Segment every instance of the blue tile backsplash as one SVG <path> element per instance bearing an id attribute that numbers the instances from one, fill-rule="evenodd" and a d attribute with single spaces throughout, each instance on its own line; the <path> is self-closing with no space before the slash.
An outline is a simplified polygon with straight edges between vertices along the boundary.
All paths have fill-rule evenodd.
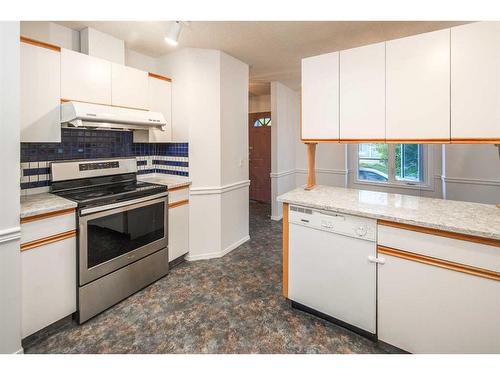
<path id="1" fill-rule="evenodd" d="M 138 173 L 164 173 L 184 176 L 188 176 L 188 143 L 133 143 L 133 132 L 119 131 L 76 129 L 61 129 L 61 143 L 21 143 L 21 189 L 27 189 L 49 186 L 49 162 L 61 160 L 90 159 L 121 157 L 137 157 Z"/>

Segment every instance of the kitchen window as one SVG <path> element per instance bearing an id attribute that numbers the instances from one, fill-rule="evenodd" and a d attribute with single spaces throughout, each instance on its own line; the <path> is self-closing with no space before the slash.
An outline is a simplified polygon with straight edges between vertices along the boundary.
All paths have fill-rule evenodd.
<path id="1" fill-rule="evenodd" d="M 403 186 L 428 186 L 429 180 L 427 176 L 428 164 L 428 146 L 420 144 L 359 144 L 357 152 L 357 182 L 370 183 L 389 184 Z"/>

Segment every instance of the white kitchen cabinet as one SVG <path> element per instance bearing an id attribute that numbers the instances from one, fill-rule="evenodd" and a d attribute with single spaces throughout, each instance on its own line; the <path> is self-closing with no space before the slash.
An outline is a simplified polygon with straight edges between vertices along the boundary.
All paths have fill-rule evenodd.
<path id="1" fill-rule="evenodd" d="M 134 132 L 134 142 L 159 143 L 172 142 L 172 85 L 170 81 L 164 77 L 155 76 L 153 77 L 150 76 L 148 80 L 148 106 L 149 110 L 162 113 L 167 123 L 163 130 L 157 129 L 155 128 L 147 130 Z"/>
<path id="2" fill-rule="evenodd" d="M 112 72 L 111 86 L 112 88 L 112 96 L 111 105 L 139 109 L 149 109 L 148 77 L 148 73 L 140 70 L 115 63 L 112 63 L 111 73 Z"/>
<path id="3" fill-rule="evenodd" d="M 385 142 L 385 42 L 352 49 L 340 51 L 340 141 L 356 141 L 363 140 L 369 142 Z"/>
<path id="4" fill-rule="evenodd" d="M 450 29 L 445 29 L 386 42 L 386 141 L 391 142 L 413 142 L 417 143 L 436 142 L 442 143 L 450 141 Z"/>
<path id="5" fill-rule="evenodd" d="M 468 143 L 483 142 L 500 143 L 500 22 L 477 22 L 451 28 L 451 135 L 452 141 Z"/>
<path id="6" fill-rule="evenodd" d="M 76 256 L 76 221 L 74 211 L 48 218 L 33 220 L 22 220 L 21 229 L 22 304 L 22 337 L 24 338 L 73 313 L 76 311 L 77 265 Z"/>
<path id="7" fill-rule="evenodd" d="M 110 105 L 112 101 L 111 70 L 111 62 L 80 53 L 65 49 L 61 49 L 61 95 L 62 99 Z"/>
<path id="8" fill-rule="evenodd" d="M 28 43 L 22 42 L 20 46 L 20 72 L 21 76 L 20 99 L 20 142 L 61 142 L 60 110 L 61 86 L 61 56 L 57 48 L 49 48 Z"/>
<path id="9" fill-rule="evenodd" d="M 312 140 L 337 141 L 339 138 L 339 52 L 326 54 L 302 59 L 302 81 L 301 116 L 301 132 L 303 141 Z"/>
<path id="10" fill-rule="evenodd" d="M 169 247 L 168 251 L 169 255 L 169 262 L 173 261 L 188 253 L 189 249 L 189 187 L 186 187 L 169 192 L 169 205 L 168 220 L 169 242 Z"/>
<path id="11" fill-rule="evenodd" d="M 434 235 L 412 230 L 400 229 L 390 226 L 378 225 L 378 258 L 384 261 L 378 267 L 378 339 L 413 353 L 500 353 L 500 326 L 497 321 L 500 311 L 500 281 L 494 274 L 500 272 L 500 254 L 496 246 L 447 237 L 446 235 Z"/>

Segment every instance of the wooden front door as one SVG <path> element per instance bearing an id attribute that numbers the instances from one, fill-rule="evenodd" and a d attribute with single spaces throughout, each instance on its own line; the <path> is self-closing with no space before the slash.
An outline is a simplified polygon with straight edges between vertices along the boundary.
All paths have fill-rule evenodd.
<path id="1" fill-rule="evenodd" d="M 249 194 L 251 199 L 267 203 L 271 203 L 271 182 L 270 178 L 271 166 L 271 112 L 249 113 L 249 164 L 250 186 Z"/>

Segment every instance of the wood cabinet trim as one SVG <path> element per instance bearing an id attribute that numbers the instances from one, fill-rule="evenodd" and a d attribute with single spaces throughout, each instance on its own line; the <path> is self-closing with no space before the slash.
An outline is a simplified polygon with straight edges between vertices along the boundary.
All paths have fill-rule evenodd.
<path id="1" fill-rule="evenodd" d="M 145 111 L 150 111 L 147 109 L 143 108 L 131 107 L 115 105 L 102 103 L 85 101 L 80 100 L 76 100 L 65 98 L 61 98 L 60 100 L 61 104 L 68 102 L 75 102 L 92 104 L 109 106 L 113 107 L 129 109 Z"/>
<path id="2" fill-rule="evenodd" d="M 500 138 L 452 138 L 451 141 L 452 144 L 500 144 Z"/>
<path id="3" fill-rule="evenodd" d="M 339 141 L 341 143 L 385 143 L 385 139 L 379 138 L 374 138 L 358 139 L 340 138 Z"/>
<path id="4" fill-rule="evenodd" d="M 383 220 L 377 220 L 378 225 L 386 226 L 401 229 L 417 232 L 449 238 L 459 240 L 487 245 L 496 247 L 500 247 L 500 240 L 493 239 L 458 233 L 446 231 L 438 229 L 430 228 L 407 224 L 399 223 Z"/>
<path id="5" fill-rule="evenodd" d="M 170 82 L 173 80 L 171 78 L 154 73 L 148 72 L 148 76 L 152 78 L 153 78 Z"/>
<path id="6" fill-rule="evenodd" d="M 172 188 L 169 188 L 168 191 L 169 192 L 177 191 L 187 189 L 189 189 L 189 185 L 184 185 L 186 186 L 180 186 Z"/>
<path id="7" fill-rule="evenodd" d="M 21 245 L 20 250 L 24 251 L 43 246 L 52 243 L 60 241 L 77 236 L 76 235 L 76 230 L 72 230 L 46 237 L 28 242 Z"/>
<path id="8" fill-rule="evenodd" d="M 69 209 L 65 209 L 46 213 L 21 218 L 20 222 L 22 224 L 34 221 L 42 220 L 53 217 L 69 214 L 74 214 L 76 210 L 75 208 L 67 208 Z"/>
<path id="9" fill-rule="evenodd" d="M 288 298 L 288 286 L 289 254 L 289 217 L 288 219 L 289 211 L 289 204 L 284 202 L 282 207 L 283 213 L 283 219 L 282 226 L 283 224 L 282 235 L 282 290 L 284 297 Z"/>
<path id="10" fill-rule="evenodd" d="M 389 247 L 378 245 L 377 248 L 378 253 L 392 256 L 437 267 L 446 269 L 471 275 L 497 281 L 500 281 L 500 272 L 497 272 L 449 261 L 401 250 Z"/>
<path id="11" fill-rule="evenodd" d="M 37 40 L 23 36 L 20 36 L 20 42 L 33 45 L 58 52 L 62 51 L 61 50 L 61 47 L 51 44 Z"/>
<path id="12" fill-rule="evenodd" d="M 168 208 L 170 209 L 174 208 L 188 204 L 189 204 L 189 199 L 186 199 L 178 201 L 170 203 L 169 202 Z"/>

